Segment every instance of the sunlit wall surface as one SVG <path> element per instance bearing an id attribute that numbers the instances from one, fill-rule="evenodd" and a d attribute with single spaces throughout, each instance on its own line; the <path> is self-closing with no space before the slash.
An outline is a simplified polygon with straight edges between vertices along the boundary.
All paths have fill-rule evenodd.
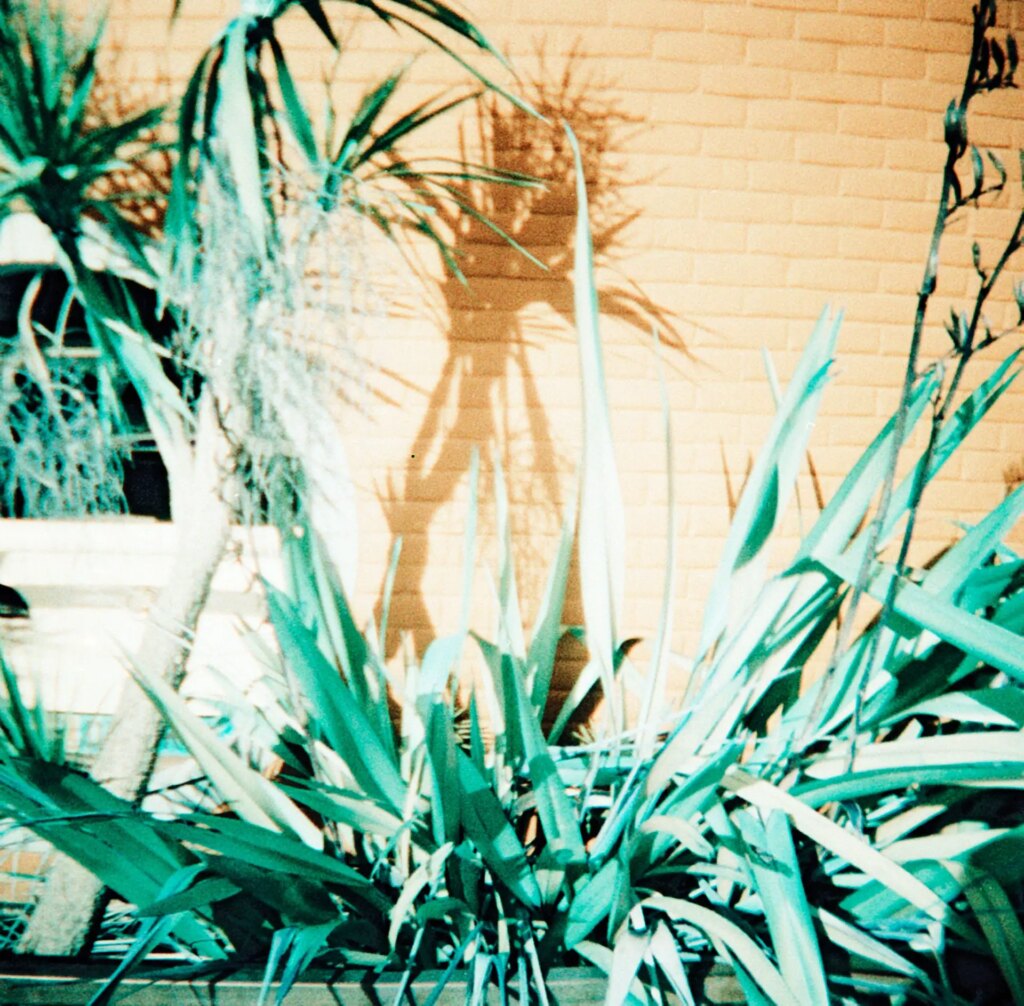
<path id="1" fill-rule="evenodd" d="M 405 540 L 390 623 L 411 631 L 418 648 L 457 621 L 469 466 L 474 445 L 483 452 L 483 500 L 489 499 L 492 444 L 507 473 L 520 577 L 528 598 L 537 601 L 561 512 L 572 492 L 579 445 L 578 393 L 570 279 L 574 205 L 568 151 L 556 124 L 565 118 L 579 135 L 587 164 L 605 319 L 605 351 L 630 540 L 625 631 L 653 632 L 663 579 L 667 489 L 658 372 L 664 375 L 671 405 L 679 546 L 677 644 L 691 643 L 734 500 L 773 411 L 765 354 L 784 382 L 817 315 L 827 305 L 845 312 L 837 367 L 811 445 L 811 464 L 799 494 L 805 518 L 829 494 L 895 405 L 941 182 L 943 110 L 961 88 L 971 36 L 968 0 L 779 0 L 767 3 L 701 0 L 475 0 L 467 12 L 510 57 L 521 82 L 492 67 L 501 82 L 519 88 L 551 122 L 535 121 L 501 101 L 484 103 L 424 139 L 423 155 L 467 156 L 543 177 L 547 191 L 473 192 L 473 206 L 510 232 L 547 267 L 534 266 L 469 215 L 442 220 L 460 254 L 468 288 L 446 274 L 428 247 L 413 247 L 419 278 L 397 258 L 372 250 L 383 307 L 358 338 L 365 369 L 343 433 L 360 491 L 360 610 L 371 612 L 394 538 Z M 187 2 L 169 35 L 167 0 L 111 0 L 111 101 L 178 94 L 196 58 L 234 9 L 231 4 Z M 1012 230 L 1022 201 L 1016 149 L 1024 144 L 1021 94 L 1010 90 L 980 100 L 972 114 L 972 142 L 995 151 L 1011 172 L 1006 192 L 951 225 L 924 345 L 929 361 L 949 349 L 942 325 L 951 305 L 967 303 L 978 281 L 970 260 L 975 239 L 984 255 Z M 922 550 L 939 548 L 999 499 L 1020 471 L 1022 391 L 1009 394 L 925 499 Z M 339 112 L 417 49 L 408 40 L 355 14 L 349 4 L 328 4 L 344 43 L 339 63 L 301 15 L 284 37 L 313 96 L 331 71 Z M 442 56 L 420 58 L 407 75 L 406 105 L 465 78 Z M 484 503 L 477 621 L 488 628 L 494 511 Z M 1009 286 L 988 313 L 994 330 L 1014 322 L 1018 313 Z M 1012 337 L 971 364 L 974 385 L 1016 344 Z M 1020 5 L 1002 4 L 1002 29 L 1019 29 Z"/>

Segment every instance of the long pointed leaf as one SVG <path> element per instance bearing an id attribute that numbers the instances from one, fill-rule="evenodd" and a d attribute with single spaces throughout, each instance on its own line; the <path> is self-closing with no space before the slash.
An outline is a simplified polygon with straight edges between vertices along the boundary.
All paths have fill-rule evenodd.
<path id="1" fill-rule="evenodd" d="M 285 596 L 268 586 L 268 607 L 282 650 L 310 705 L 311 713 L 326 739 L 345 762 L 356 781 L 369 792 L 382 799 L 399 814 L 405 800 L 405 785 L 391 754 L 383 744 L 336 669 L 323 657 L 311 632 L 302 624 Z"/>
<path id="2" fill-rule="evenodd" d="M 574 270 L 575 310 L 581 369 L 584 437 L 579 528 L 580 581 L 589 650 L 601 673 L 606 702 L 612 705 L 612 723 L 621 723 L 621 711 L 616 709 L 612 685 L 615 669 L 615 654 L 619 641 L 617 625 L 622 606 L 625 558 L 624 515 L 617 465 L 613 447 L 599 324 L 599 316 L 585 179 L 577 141 L 569 128 L 566 132 L 574 154 L 577 200 Z"/>
<path id="3" fill-rule="evenodd" d="M 300 837 L 302 841 L 316 849 L 323 848 L 323 837 L 304 814 L 271 782 L 250 767 L 204 723 L 189 710 L 184 700 L 166 681 L 142 668 L 132 668 L 135 680 L 158 709 L 168 724 L 179 736 L 226 801 L 240 817 L 274 831 L 281 830 Z"/>

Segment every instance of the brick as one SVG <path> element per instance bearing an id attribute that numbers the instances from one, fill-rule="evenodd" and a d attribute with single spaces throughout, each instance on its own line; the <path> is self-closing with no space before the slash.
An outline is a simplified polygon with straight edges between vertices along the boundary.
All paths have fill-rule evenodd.
<path id="1" fill-rule="evenodd" d="M 911 170 L 940 175 L 945 159 L 946 151 L 944 146 L 926 140 L 889 138 L 885 144 L 885 165 L 890 168 Z"/>
<path id="2" fill-rule="evenodd" d="M 616 30 L 610 31 L 607 25 L 595 26 L 574 26 L 573 45 L 580 55 L 578 61 L 584 74 L 595 66 L 599 59 L 603 66 L 603 57 L 652 56 L 657 29 L 640 19 L 635 27 L 615 22 L 616 12 L 630 5 L 614 4 L 612 20 Z M 537 38 L 530 38 L 527 33 L 514 33 L 506 45 L 506 52 L 511 55 L 519 53 L 535 55 L 539 44 Z M 541 50 L 547 52 L 546 67 L 538 67 L 549 71 L 541 74 L 541 79 L 548 82 L 559 72 L 559 63 L 555 57 L 562 55 L 549 43 Z M 699 26 L 699 11 L 692 27 Z M 685 24 L 676 24 L 676 28 L 685 28 Z M 517 59 L 517 68 L 522 69 Z"/>
<path id="3" fill-rule="evenodd" d="M 608 23 L 610 10 L 618 4 L 609 5 L 608 0 L 560 0 L 558 5 L 543 3 L 532 3 L 525 5 L 521 13 L 523 21 L 528 24 L 539 23 L 563 23 L 567 21 L 574 25 L 600 25 Z M 651 0 L 637 0 L 638 5 L 644 6 L 649 13 L 651 7 Z"/>
<path id="4" fill-rule="evenodd" d="M 931 193 L 933 177 L 927 173 L 905 171 L 868 169 L 843 172 L 839 190 L 840 195 L 862 196 L 890 200 L 919 201 L 927 201 Z"/>
<path id="5" fill-rule="evenodd" d="M 678 95 L 697 91 L 700 85 L 701 69 L 698 65 L 690 65 L 678 60 L 672 61 L 663 60 L 655 62 L 652 66 L 649 62 L 644 75 L 651 80 L 651 90 L 657 92 L 668 92 Z"/>
<path id="6" fill-rule="evenodd" d="M 839 130 L 846 134 L 887 139 L 902 139 L 903 137 L 919 135 L 924 131 L 926 124 L 925 114 L 916 110 L 887 108 L 875 106 L 864 106 L 844 105 L 839 111 Z"/>
<path id="7" fill-rule="evenodd" d="M 793 133 L 785 130 L 772 130 L 764 129 L 752 130 L 744 128 L 717 128 L 704 131 L 700 148 L 702 155 L 732 158 L 741 158 L 751 161 L 757 161 L 780 158 L 792 159 L 795 149 L 795 138 Z"/>
<path id="8" fill-rule="evenodd" d="M 687 95 L 680 100 L 676 95 L 655 95 L 652 107 L 655 115 L 660 119 L 667 122 L 685 123 L 692 126 L 739 126 L 746 120 L 747 103 L 741 99 L 727 96 L 703 95 Z"/>
<path id="9" fill-rule="evenodd" d="M 701 368 L 708 368 L 715 377 L 754 383 L 764 377 L 763 360 L 759 352 L 739 350 L 735 347 L 713 347 L 701 347 L 699 358 Z"/>
<path id="10" fill-rule="evenodd" d="M 836 73 L 825 75 L 814 73 L 793 73 L 792 78 L 792 96 L 797 99 L 805 99 L 837 103 L 854 102 L 877 104 L 882 98 L 882 80 L 859 76 Z"/>
<path id="11" fill-rule="evenodd" d="M 879 421 L 874 417 L 866 418 L 860 414 L 856 416 L 844 416 L 841 421 L 837 421 L 829 424 L 827 438 L 829 446 L 840 446 L 863 447 L 867 445 L 879 431 L 880 425 Z"/>
<path id="12" fill-rule="evenodd" d="M 913 317 L 913 312 L 916 296 L 913 291 L 909 291 L 905 294 L 901 295 L 878 293 L 869 298 L 865 298 L 858 304 L 858 319 L 868 322 L 881 323 L 897 323 L 903 321 L 909 322 Z"/>
<path id="13" fill-rule="evenodd" d="M 750 166 L 750 188 L 755 191 L 778 192 L 790 193 L 795 195 L 814 194 L 837 194 L 839 190 L 839 173 L 828 167 L 810 164 L 777 162 L 768 164 L 755 164 Z"/>
<path id="14" fill-rule="evenodd" d="M 835 70 L 837 65 L 839 47 L 836 43 L 811 41 L 792 38 L 748 38 L 746 47 L 747 65 L 780 67 L 795 71 L 805 71 L 820 74 L 828 74 Z"/>
<path id="15" fill-rule="evenodd" d="M 827 301 L 821 291 L 814 290 L 786 289 L 774 288 L 770 289 L 744 289 L 741 295 L 741 303 L 744 314 L 749 317 L 791 320 L 795 317 L 802 317 L 806 319 L 805 332 L 810 330 L 813 320 L 819 316 Z"/>
<path id="16" fill-rule="evenodd" d="M 883 18 L 904 19 L 910 18 L 916 19 L 921 17 L 920 0 L 840 0 L 839 7 L 840 11 L 845 14 L 865 15 Z"/>
<path id="17" fill-rule="evenodd" d="M 842 48 L 838 55 L 838 69 L 840 73 L 865 75 L 883 79 L 903 78 L 916 80 L 925 78 L 927 67 L 926 54 L 905 48 L 864 46 Z"/>
<path id="18" fill-rule="evenodd" d="M 792 218 L 793 204 L 791 197 L 772 193 L 747 193 L 712 191 L 704 191 L 699 195 L 700 217 L 707 220 L 766 222 L 787 222 Z"/>
<path id="19" fill-rule="evenodd" d="M 930 21 L 954 22 L 958 24 L 969 24 L 970 18 L 970 11 L 957 0 L 927 0 L 925 7 L 925 17 Z"/>
<path id="20" fill-rule="evenodd" d="M 956 87 L 962 87 L 967 65 L 967 57 L 959 53 L 939 52 L 929 52 L 926 56 L 926 76 L 928 80 Z M 951 92 L 950 97 L 956 96 Z"/>
<path id="21" fill-rule="evenodd" d="M 1021 94 L 1017 89 L 1013 88 L 988 93 L 972 104 L 969 121 L 992 118 L 1012 121 L 1020 115 L 1022 104 Z"/>
<path id="22" fill-rule="evenodd" d="M 701 227 L 695 221 L 680 228 L 682 239 L 681 246 L 691 251 L 710 252 L 727 252 L 736 257 L 749 248 L 747 227 L 740 223 L 718 222 L 713 228 Z"/>
<path id="23" fill-rule="evenodd" d="M 693 271 L 693 263 L 692 256 L 685 256 L 678 251 L 649 251 L 643 254 L 631 256 L 629 262 L 630 271 L 639 272 L 653 281 L 673 281 L 684 275 L 690 275 Z"/>
<path id="24" fill-rule="evenodd" d="M 800 260 L 789 261 L 786 277 L 786 286 L 817 290 L 860 293 L 877 289 L 879 281 L 879 266 L 873 263 L 857 262 L 849 262 L 841 260 Z"/>
<path id="25" fill-rule="evenodd" d="M 723 68 L 715 66 L 704 68 L 701 74 L 701 90 L 707 95 L 729 95 L 753 98 L 784 98 L 790 95 L 790 76 L 785 70 L 767 67 L 735 67 Z"/>
<path id="26" fill-rule="evenodd" d="M 711 178 L 715 179 L 716 186 L 723 189 L 742 189 L 747 187 L 750 166 L 746 160 L 702 157 L 684 157 L 680 156 L 673 159 L 669 168 L 665 170 L 661 179 L 665 184 L 679 185 L 691 188 L 701 187 Z"/>
<path id="27" fill-rule="evenodd" d="M 902 325 L 891 342 L 887 342 L 879 325 L 863 323 L 855 314 L 848 313 L 844 321 L 840 339 L 840 353 L 836 365 L 836 379 L 840 382 L 865 386 L 875 382 L 877 396 L 877 384 L 885 379 L 885 374 L 877 369 L 878 358 L 883 355 L 883 345 L 901 345 L 906 333 Z M 875 360 L 876 369 L 874 379 L 865 361 Z M 889 382 L 895 387 L 902 374 L 894 371 Z M 883 403 L 881 415 L 887 415 L 888 406 Z"/>
<path id="28" fill-rule="evenodd" d="M 780 285 L 787 280 L 787 263 L 776 257 L 749 253 L 738 261 L 735 256 L 704 254 L 697 257 L 693 277 L 697 283 L 735 285 L 740 277 L 745 285 L 754 284 Z"/>
<path id="29" fill-rule="evenodd" d="M 882 223 L 884 204 L 879 201 L 860 198 L 832 196 L 809 196 L 794 201 L 794 220 L 799 223 L 824 224 L 867 226 L 876 226 Z"/>
<path id="30" fill-rule="evenodd" d="M 160 68 L 159 76 L 165 79 L 173 85 L 182 86 L 189 80 L 195 68 L 196 59 L 200 53 L 184 49 L 169 47 L 157 57 Z"/>
<path id="31" fill-rule="evenodd" d="M 1024 461 L 1022 457 L 1024 450 L 1020 435 L 1019 425 L 1015 423 L 1007 423 L 998 428 L 998 449 L 1006 464 L 1005 473 L 1015 466 L 1020 466 Z M 1016 407 L 1020 408 L 1019 396 Z"/>
<path id="32" fill-rule="evenodd" d="M 887 45 L 924 52 L 945 52 L 962 54 L 965 69 L 967 57 L 970 50 L 972 33 L 969 16 L 965 16 L 961 23 L 953 24 L 946 23 L 940 20 L 890 21 L 885 23 L 885 40 Z M 963 13 L 969 15 L 966 8 Z"/>
<path id="33" fill-rule="evenodd" d="M 748 7 L 738 14 L 733 3 L 712 6 L 706 5 L 703 12 L 703 25 L 706 30 L 728 34 L 736 34 L 749 38 L 764 39 L 769 38 L 788 39 L 792 38 L 796 15 L 791 11 L 766 8 Z"/>
<path id="34" fill-rule="evenodd" d="M 961 515 L 971 523 L 979 519 L 1002 498 L 1006 487 L 997 474 L 990 482 L 959 482 L 952 484 L 942 481 L 929 485 L 924 498 L 925 505 L 931 513 L 938 512 Z M 973 521 L 969 516 L 973 510 Z"/>
<path id="35" fill-rule="evenodd" d="M 807 135 L 796 138 L 796 151 L 798 160 L 814 164 L 868 168 L 883 166 L 889 145 L 880 140 L 865 138 L 856 139 L 849 137 L 834 135 Z"/>
<path id="36" fill-rule="evenodd" d="M 948 259 L 941 264 L 938 280 L 938 293 L 943 298 L 954 298 L 957 302 L 956 306 L 960 311 L 964 306 L 958 302 L 977 291 L 978 280 L 973 268 L 958 268 L 950 264 Z M 944 320 L 949 318 L 948 308 L 944 305 L 940 308 L 938 300 L 933 302 L 934 318 Z M 919 274 L 913 287 L 908 286 L 907 289 L 919 289 L 922 280 Z M 920 273 L 924 271 L 919 268 L 916 272 Z"/>
<path id="37" fill-rule="evenodd" d="M 797 14 L 796 27 L 797 37 L 803 39 L 840 42 L 846 45 L 859 45 L 881 44 L 884 40 L 884 22 L 879 18 L 854 15 L 841 15 L 837 13 L 808 12 L 802 11 Z"/>
<path id="38" fill-rule="evenodd" d="M 882 101 L 889 106 L 924 110 L 942 116 L 949 102 L 950 96 L 947 89 L 927 80 L 888 79 L 882 82 Z"/>
<path id="39" fill-rule="evenodd" d="M 702 19 L 702 4 L 696 0 L 636 0 L 629 3 L 610 2 L 607 23 L 614 27 L 622 25 L 638 25 L 649 28 L 654 27 L 660 31 L 664 29 L 695 29 L 700 27 Z M 557 8 L 556 5 L 545 4 L 541 4 Z"/>
<path id="40" fill-rule="evenodd" d="M 656 59 L 669 60 L 678 60 L 690 63 L 733 65 L 742 63 L 744 54 L 744 40 L 740 37 L 701 31 L 680 31 L 668 30 L 657 33 L 653 54 Z"/>
<path id="41" fill-rule="evenodd" d="M 838 378 L 826 392 L 829 407 L 837 416 L 869 417 L 877 421 L 877 406 L 875 390 L 873 386 L 852 386 Z"/>
<path id="42" fill-rule="evenodd" d="M 659 218 L 670 217 L 677 213 L 682 219 L 690 219 L 695 215 L 699 202 L 699 193 L 677 187 L 662 187 L 656 194 L 651 206 L 652 216 Z"/>
<path id="43" fill-rule="evenodd" d="M 211 0 L 210 4 L 202 0 L 185 0 L 182 6 L 180 17 L 185 18 L 195 17 L 200 9 L 206 14 L 215 13 L 226 19 L 236 13 L 237 5 L 230 0 Z M 155 0 L 131 0 L 127 7 L 133 14 L 139 11 L 152 11 L 161 9 L 161 5 Z"/>
<path id="44" fill-rule="evenodd" d="M 794 131 L 811 132 L 834 131 L 838 120 L 837 109 L 832 106 L 818 103 L 765 99 L 750 101 L 747 107 L 747 124 L 753 128 L 789 129 Z"/>
<path id="45" fill-rule="evenodd" d="M 637 132 L 630 140 L 630 147 L 632 152 L 666 155 L 683 154 L 696 154 L 701 150 L 702 133 L 696 124 L 660 121 L 654 128 Z M 681 103 L 683 98 L 677 98 Z"/>
<path id="46" fill-rule="evenodd" d="M 744 407 L 744 395 L 750 395 L 752 401 L 758 401 L 767 406 L 771 400 L 769 388 L 764 380 L 744 384 L 742 392 L 735 384 L 735 376 L 729 369 L 722 374 L 723 380 L 702 383 L 698 392 L 697 401 L 698 409 L 702 412 L 706 410 L 717 413 L 741 415 L 746 411 Z M 720 457 L 711 462 L 712 466 L 711 471 L 721 471 L 721 461 Z"/>
<path id="47" fill-rule="evenodd" d="M 751 224 L 746 230 L 747 246 L 751 252 L 766 252 L 786 258 L 799 258 L 804 257 L 814 259 L 834 256 L 839 253 L 839 241 L 840 235 L 834 227 L 809 225 L 793 226 L 782 228 L 773 225 Z"/>
<path id="48" fill-rule="evenodd" d="M 982 148 L 994 148 L 1006 165 L 1011 165 L 1016 158 L 1008 150 L 1012 135 L 1007 127 L 1007 119 L 978 114 L 969 117 L 969 137 L 971 142 Z"/>

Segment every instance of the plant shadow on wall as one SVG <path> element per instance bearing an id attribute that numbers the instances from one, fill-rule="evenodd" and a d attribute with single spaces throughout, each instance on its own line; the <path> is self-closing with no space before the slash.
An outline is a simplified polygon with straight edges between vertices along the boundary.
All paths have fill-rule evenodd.
<path id="1" fill-rule="evenodd" d="M 474 124 L 473 157 L 462 150 L 462 161 L 478 160 L 504 172 L 539 179 L 544 185 L 516 187 L 476 183 L 460 188 L 461 205 L 442 206 L 439 221 L 451 237 L 451 265 L 440 288 L 448 321 L 447 354 L 398 478 L 390 476 L 379 494 L 393 542 L 403 543 L 394 601 L 421 654 L 434 636 L 433 613 L 428 606 L 422 579 L 428 566 L 431 527 L 468 475 L 473 446 L 492 444 L 509 479 L 517 563 L 528 579 L 527 593 L 540 593 L 546 553 L 531 537 L 541 524 L 555 534 L 561 519 L 560 474 L 573 471 L 572 457 L 563 457 L 546 408 L 547 397 L 532 368 L 531 314 L 548 312 L 570 332 L 573 322 L 572 272 L 576 201 L 572 152 L 562 125 L 567 122 L 577 137 L 586 169 L 595 261 L 611 278 L 597 290 L 603 316 L 621 319 L 644 341 L 656 332 L 661 345 L 678 354 L 689 354 L 672 313 L 628 280 L 613 275 L 622 235 L 640 214 L 630 208 L 624 193 L 636 179 L 628 175 L 621 154 L 640 121 L 624 112 L 610 96 L 614 88 L 590 75 L 578 44 L 565 55 L 561 73 L 550 73 L 544 50 L 538 51 L 539 73 L 525 88 L 527 99 L 547 123 L 494 97 L 481 104 Z M 557 328 L 546 320 L 538 324 L 545 340 L 558 339 Z M 388 638 L 389 656 L 399 643 L 397 631 Z M 481 485 L 482 498 L 490 498 L 489 486 Z"/>

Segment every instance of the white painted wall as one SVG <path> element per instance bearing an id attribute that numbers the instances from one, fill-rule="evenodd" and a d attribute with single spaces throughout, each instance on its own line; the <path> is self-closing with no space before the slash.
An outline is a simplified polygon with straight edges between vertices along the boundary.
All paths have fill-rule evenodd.
<path id="1" fill-rule="evenodd" d="M 168 575 L 179 540 L 175 525 L 133 515 L 72 520 L 0 520 L 0 581 L 22 592 L 32 609 L 29 620 L 0 620 L 0 642 L 7 658 L 26 684 L 38 680 L 46 708 L 81 713 L 112 713 L 126 676 L 127 657 L 136 650 L 147 614 Z M 262 575 L 276 584 L 284 582 L 274 528 L 237 529 L 231 546 L 215 577 L 208 607 L 200 620 L 186 690 L 191 695 L 216 695 L 216 681 L 207 669 L 213 667 L 244 688 L 260 671 L 242 636 L 245 625 L 268 631 L 259 579 Z"/>

